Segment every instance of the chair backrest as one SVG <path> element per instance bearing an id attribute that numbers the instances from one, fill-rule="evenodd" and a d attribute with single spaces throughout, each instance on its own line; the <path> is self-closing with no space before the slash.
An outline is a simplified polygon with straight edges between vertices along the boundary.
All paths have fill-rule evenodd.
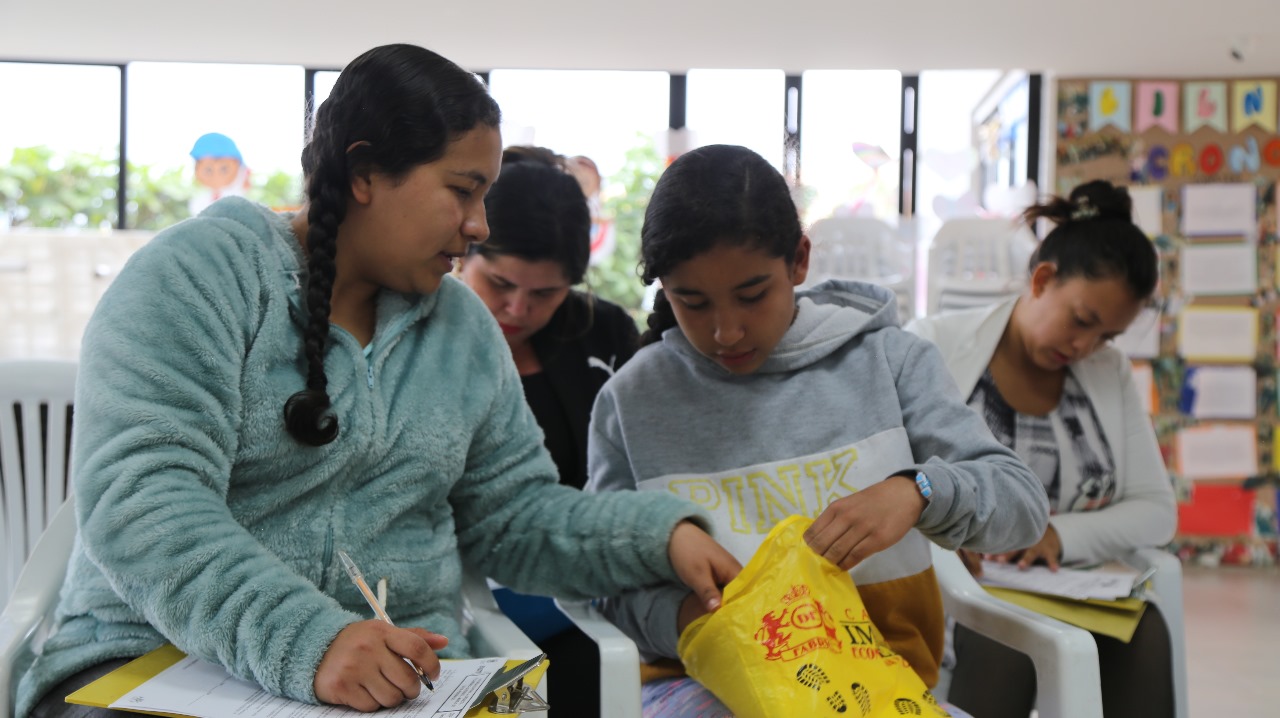
<path id="1" fill-rule="evenodd" d="M 67 360 L 34 359 L 30 360 L 0 360 L 0 533 L 5 543 L 0 555 L 0 598 L 7 599 L 29 554 L 47 525 L 69 494 L 68 476 L 69 440 L 77 364 Z"/>
<path id="2" fill-rule="evenodd" d="M 1036 238 L 1025 226 L 1006 218 L 955 218 L 944 223 L 933 239 L 928 257 L 928 314 L 947 310 L 991 303 L 1020 292 L 1027 275 L 1027 263 L 1036 247 Z"/>
<path id="3" fill-rule="evenodd" d="M 36 652 L 51 629 L 59 592 L 65 576 L 76 533 L 75 501 L 67 499 L 56 511 L 43 534 L 35 544 L 30 556 L 17 581 L 11 599 L 0 614 L 0 694 L 4 699 L 0 706 L 0 718 L 7 718 L 11 715 L 17 682 L 30 665 Z"/>
<path id="4" fill-rule="evenodd" d="M 846 279 L 862 281 L 886 287 L 895 292 L 898 298 L 900 319 L 905 320 L 913 317 L 914 277 L 914 252 L 912 243 L 900 237 L 895 229 L 881 220 L 870 217 L 829 217 L 814 222 L 807 231 L 812 243 L 809 272 L 805 286 L 812 286 L 826 279 Z"/>
<path id="5" fill-rule="evenodd" d="M 814 222 L 807 232 L 813 245 L 810 261 L 809 278 L 814 283 L 829 278 L 851 279 L 878 283 L 894 283 L 910 277 L 911 271 L 911 246 L 899 239 L 894 229 L 881 220 L 869 217 L 829 217 Z"/>

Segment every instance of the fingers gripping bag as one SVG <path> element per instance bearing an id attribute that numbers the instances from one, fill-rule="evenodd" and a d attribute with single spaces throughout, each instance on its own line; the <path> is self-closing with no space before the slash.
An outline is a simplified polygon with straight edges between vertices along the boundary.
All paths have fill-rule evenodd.
<path id="1" fill-rule="evenodd" d="M 864 718 L 912 716 L 948 716 L 903 657 L 895 655 L 877 628 L 872 624 L 850 574 L 811 550 L 802 536 L 813 520 L 793 515 L 775 526 L 739 576 L 725 587 L 721 608 L 692 622 L 679 638 L 678 651 L 687 671 L 740 718 L 815 718 L 821 716 Z"/>

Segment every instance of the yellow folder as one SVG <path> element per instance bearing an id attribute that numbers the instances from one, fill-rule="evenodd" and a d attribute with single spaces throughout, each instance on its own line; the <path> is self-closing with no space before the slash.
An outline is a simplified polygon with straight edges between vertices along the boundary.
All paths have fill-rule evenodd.
<path id="1" fill-rule="evenodd" d="M 989 593 L 1001 599 L 1064 622 L 1096 633 L 1113 637 L 1127 643 L 1132 637 L 1147 605 L 1146 601 L 1135 598 L 1125 598 L 1114 600 L 1083 599 L 1079 600 L 994 586 L 983 586 Z"/>
<path id="2" fill-rule="evenodd" d="M 171 644 L 166 644 L 87 685 L 66 697 L 65 702 L 95 707 L 106 708 L 146 681 L 183 659 L 187 655 Z M 538 685 L 550 662 L 544 661 L 526 675 L 526 682 L 531 685 Z M 174 718 L 191 718 L 184 715 L 143 711 L 130 711 Z M 465 715 L 469 718 L 475 718 L 485 713 L 485 705 L 473 709 Z M 523 663 L 518 660 L 508 660 L 505 665 L 509 669 Z M 116 710 L 130 710 L 124 707 Z"/>

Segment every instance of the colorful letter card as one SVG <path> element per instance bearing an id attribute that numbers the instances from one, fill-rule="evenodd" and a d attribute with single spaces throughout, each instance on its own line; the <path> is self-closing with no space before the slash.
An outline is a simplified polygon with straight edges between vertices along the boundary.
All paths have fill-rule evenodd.
<path id="1" fill-rule="evenodd" d="M 1183 127 L 1185 133 L 1190 134 L 1203 127 L 1209 127 L 1223 133 L 1227 132 L 1227 96 L 1225 82 L 1189 82 L 1183 84 Z"/>
<path id="2" fill-rule="evenodd" d="M 1178 133 L 1179 89 L 1176 82 L 1139 82 L 1137 86 L 1136 122 L 1136 132 L 1142 133 L 1153 127 L 1160 127 L 1172 134 Z"/>
<path id="3" fill-rule="evenodd" d="M 1096 131 L 1107 125 L 1111 125 L 1123 132 L 1130 132 L 1132 124 L 1131 82 L 1111 81 L 1109 82 L 1091 82 L 1089 90 L 1089 130 Z"/>
<path id="4" fill-rule="evenodd" d="M 1239 132 L 1248 127 L 1256 125 L 1268 132 L 1275 133 L 1277 129 L 1276 81 L 1247 80 L 1233 82 L 1232 121 L 1232 132 Z"/>

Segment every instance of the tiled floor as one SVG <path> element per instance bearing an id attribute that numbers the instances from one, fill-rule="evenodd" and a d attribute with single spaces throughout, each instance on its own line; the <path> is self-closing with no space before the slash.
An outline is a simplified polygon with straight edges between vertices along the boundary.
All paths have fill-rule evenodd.
<path id="1" fill-rule="evenodd" d="M 1190 717 L 1195 718 L 1280 716 L 1280 569 L 1210 568 L 1189 566 L 1184 569 L 1184 603 L 1188 664 Z"/>

